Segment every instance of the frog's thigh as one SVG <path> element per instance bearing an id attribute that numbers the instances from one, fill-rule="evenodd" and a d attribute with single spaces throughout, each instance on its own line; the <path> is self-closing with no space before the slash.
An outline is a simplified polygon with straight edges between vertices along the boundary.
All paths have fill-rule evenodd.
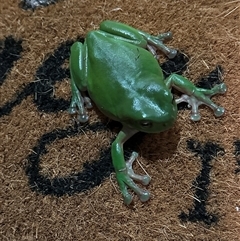
<path id="1" fill-rule="evenodd" d="M 70 64 L 70 69 L 72 81 L 76 84 L 79 89 L 79 90 L 84 91 L 86 90 L 86 53 L 87 55 L 86 46 L 79 42 L 75 42 L 71 47 Z"/>
<path id="2" fill-rule="evenodd" d="M 125 41 L 131 43 L 140 47 L 145 48 L 147 47 L 147 40 L 145 40 L 143 36 L 140 34 L 138 30 L 125 24 L 117 22 L 106 20 L 107 21 L 103 21 L 100 25 L 100 30 L 106 33 L 111 34 L 111 37 Z"/>

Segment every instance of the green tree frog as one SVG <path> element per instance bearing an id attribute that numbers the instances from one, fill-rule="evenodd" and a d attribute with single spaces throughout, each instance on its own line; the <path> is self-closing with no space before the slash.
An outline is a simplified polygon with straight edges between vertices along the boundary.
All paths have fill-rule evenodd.
<path id="1" fill-rule="evenodd" d="M 111 119 L 121 122 L 123 127 L 112 144 L 111 151 L 112 159 L 116 174 L 116 178 L 125 203 L 127 205 L 131 203 L 133 198 L 128 189 L 133 190 L 138 196 L 143 203 L 150 198 L 150 193 L 146 190 L 139 187 L 134 181 L 138 181 L 144 185 L 148 185 L 151 178 L 147 175 L 142 176 L 134 173 L 132 165 L 137 156 L 137 152 L 133 152 L 129 160 L 125 161 L 124 157 L 123 144 L 137 132 L 156 133 L 167 130 L 172 127 L 176 120 L 177 116 L 177 104 L 181 102 L 187 102 L 192 108 L 191 118 L 194 122 L 200 119 L 200 115 L 198 111 L 198 105 L 205 104 L 213 109 L 215 116 L 221 116 L 224 112 L 224 108 L 220 107 L 213 103 L 210 97 L 218 93 L 224 93 L 227 86 L 223 83 L 216 85 L 211 89 L 206 89 L 198 88 L 186 78 L 176 74 L 172 74 L 165 79 L 157 58 L 157 50 L 161 51 L 169 58 L 174 58 L 177 51 L 164 45 L 164 41 L 172 38 L 172 34 L 169 32 L 154 36 L 142 31 L 133 28 L 125 24 L 107 20 L 101 23 L 99 29 L 88 32 L 86 36 L 84 44 L 76 41 L 71 48 L 70 65 L 72 98 L 69 110 L 71 114 L 77 113 L 80 122 L 84 122 L 88 121 L 88 117 L 86 109 L 92 107 L 91 101 L 92 99 L 101 112 Z M 179 99 L 175 99 L 171 91 L 172 86 L 184 94 Z M 86 94 L 88 91 L 89 97 Z"/>

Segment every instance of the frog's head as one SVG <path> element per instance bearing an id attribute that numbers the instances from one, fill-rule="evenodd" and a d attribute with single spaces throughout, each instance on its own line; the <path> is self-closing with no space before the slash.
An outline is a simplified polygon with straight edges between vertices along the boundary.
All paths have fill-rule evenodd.
<path id="1" fill-rule="evenodd" d="M 177 116 L 177 105 L 175 100 L 170 90 L 166 89 L 161 91 L 163 93 L 158 93 L 159 98 L 155 97 L 150 99 L 149 96 L 142 96 L 134 100 L 133 107 L 129 113 L 127 120 L 128 121 L 124 121 L 126 125 L 133 129 L 144 132 L 149 133 L 156 133 L 164 131 L 170 129 L 174 124 L 176 120 Z"/>

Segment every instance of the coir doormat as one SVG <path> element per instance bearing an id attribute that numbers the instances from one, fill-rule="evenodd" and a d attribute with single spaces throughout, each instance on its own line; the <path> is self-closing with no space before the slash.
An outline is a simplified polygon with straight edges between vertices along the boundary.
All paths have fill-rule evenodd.
<path id="1" fill-rule="evenodd" d="M 7 0 L 0 3 L 0 176 L 1 180 L 0 199 L 0 240 L 172 240 L 176 241 L 185 240 L 240 240 L 240 154 L 239 35 L 239 1 L 208 0 L 178 1 L 138 1 L 134 0 L 112 1 L 81 1 L 73 0 L 51 1 L 23 1 Z M 126 159 L 130 156 L 132 151 L 137 151 L 139 156 L 134 166 L 135 172 L 144 174 L 146 170 L 152 179 L 147 188 L 151 193 L 151 199 L 143 204 L 134 196 L 133 204 L 129 206 L 124 205 L 117 184 L 111 160 L 111 144 L 121 128 L 121 124 L 109 120 L 94 107 L 89 112 L 90 118 L 87 124 L 81 125 L 67 112 L 71 97 L 70 88 L 69 57 L 71 44 L 77 40 L 83 42 L 87 32 L 98 28 L 100 23 L 108 19 L 122 22 L 155 35 L 161 32 L 173 31 L 173 39 L 166 44 L 180 51 L 172 61 L 161 55 L 160 62 L 166 77 L 173 72 L 186 76 L 196 84 L 207 88 L 224 80 L 228 88 L 227 94 L 212 97 L 214 101 L 225 108 L 226 112 L 221 118 L 215 118 L 211 110 L 203 105 L 200 109 L 202 120 L 194 123 L 189 119 L 190 111 L 186 106 L 180 106 L 176 124 L 168 131 L 157 134 L 137 134 L 127 142 L 124 148 Z"/>

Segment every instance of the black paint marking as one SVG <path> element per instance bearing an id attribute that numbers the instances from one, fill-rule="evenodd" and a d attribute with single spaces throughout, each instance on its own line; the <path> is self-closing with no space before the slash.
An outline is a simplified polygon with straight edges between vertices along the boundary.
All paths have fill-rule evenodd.
<path id="1" fill-rule="evenodd" d="M 7 115 L 11 112 L 14 107 L 21 103 L 21 101 L 29 96 L 29 95 L 33 94 L 34 86 L 34 84 L 33 83 L 29 83 L 28 85 L 24 87 L 22 91 L 18 91 L 15 95 L 11 101 L 9 101 L 6 103 L 1 107 L 0 108 L 0 117 Z"/>
<path id="2" fill-rule="evenodd" d="M 20 7 L 24 9 L 25 10 L 30 9 L 34 10 L 35 9 L 38 7 L 42 6 L 43 7 L 49 6 L 50 4 L 54 4 L 59 0 L 22 0 L 20 3 Z"/>
<path id="3" fill-rule="evenodd" d="M 193 183 L 193 186 L 196 187 L 195 191 L 193 208 L 189 209 L 189 213 L 187 214 L 183 212 L 178 217 L 183 221 L 189 221 L 194 222 L 201 221 L 208 225 L 210 225 L 218 221 L 217 215 L 208 213 L 206 209 L 207 202 L 208 196 L 209 198 L 209 193 L 208 189 L 210 184 L 210 172 L 212 167 L 211 164 L 212 159 L 221 153 L 222 154 L 224 153 L 224 149 L 218 145 L 211 142 L 207 142 L 206 144 L 202 145 L 198 142 L 194 140 L 190 140 L 186 142 L 188 147 L 193 153 L 200 157 L 202 164 L 202 168 L 199 175 Z"/>
<path id="4" fill-rule="evenodd" d="M 235 147 L 235 151 L 234 153 L 236 157 L 237 165 L 238 166 L 235 171 L 236 174 L 240 173 L 240 140 L 238 140 L 234 142 Z"/>
<path id="5" fill-rule="evenodd" d="M 223 82 L 223 68 L 220 66 L 218 66 L 206 76 L 200 79 L 196 84 L 197 87 L 201 88 L 210 89 L 216 85 L 217 84 L 219 84 Z"/>
<path id="6" fill-rule="evenodd" d="M 20 55 L 23 50 L 22 45 L 22 40 L 15 40 L 12 36 L 8 36 L 4 41 L 0 41 L 0 86 L 1 86 L 6 78 L 8 73 L 9 73 L 13 66 L 15 61 L 16 61 L 21 57 Z"/>
<path id="7" fill-rule="evenodd" d="M 4 105 L 0 107 L 0 117 L 7 115 L 11 112 L 14 107 L 21 103 L 22 100 L 26 98 L 30 95 L 34 95 L 34 101 L 40 111 L 51 112 L 56 112 L 60 110 L 66 110 L 70 104 L 70 101 L 60 98 L 58 99 L 54 98 L 53 92 L 54 90 L 54 85 L 57 81 L 61 81 L 65 78 L 69 78 L 70 73 L 68 67 L 67 69 L 61 68 L 65 60 L 69 58 L 70 54 L 70 47 L 74 41 L 66 41 L 59 46 L 49 58 L 45 60 L 41 66 L 38 69 L 36 73 L 35 81 L 23 86 L 21 90 L 16 93 L 11 100 L 7 101 Z M 8 59 L 8 63 L 4 64 L 5 68 L 12 65 L 11 59 Z M 10 39 L 10 41 L 7 46 L 14 41 Z M 19 53 L 20 47 L 16 44 Z M 79 38 L 79 41 L 83 41 L 83 39 Z M 6 54 L 2 55 L 5 56 Z"/>
<path id="8" fill-rule="evenodd" d="M 116 126 L 111 124 L 107 126 L 101 123 L 96 123 L 92 125 L 87 125 L 79 127 L 76 122 L 75 125 L 64 130 L 57 129 L 43 135 L 39 140 L 37 145 L 32 149 L 32 153 L 25 159 L 29 160 L 26 164 L 26 174 L 28 177 L 31 190 L 47 195 L 61 196 L 66 194 L 71 195 L 75 193 L 83 192 L 91 189 L 101 184 L 114 170 L 111 157 L 111 146 L 106 149 L 101 149 L 98 159 L 90 162 L 87 159 L 83 166 L 83 171 L 78 173 L 74 173 L 64 177 L 56 177 L 51 179 L 46 176 L 40 174 L 41 166 L 40 168 L 41 157 L 47 154 L 47 146 L 51 145 L 54 141 L 59 140 L 77 135 L 82 135 L 91 131 L 94 133 L 107 130 L 108 129 L 115 129 Z M 124 146 L 125 152 L 126 153 L 125 158 L 129 157 L 133 149 L 136 149 L 142 140 L 143 134 L 139 133 L 132 139 L 127 141 Z"/>
<path id="9" fill-rule="evenodd" d="M 35 93 L 34 97 L 34 101 L 40 111 L 48 112 L 57 112 L 61 110 L 65 110 L 70 106 L 70 101 L 62 98 L 56 99 L 54 95 L 54 86 L 57 81 L 61 81 L 65 78 L 70 78 L 70 72 L 68 68 L 64 69 L 62 66 L 67 58 L 68 60 L 70 56 L 70 48 L 74 41 L 67 41 L 59 46 L 49 58 L 45 60 L 41 66 L 38 69 L 36 73 L 34 92 Z"/>
<path id="10" fill-rule="evenodd" d="M 98 159 L 93 161 L 90 164 L 87 159 L 83 166 L 83 171 L 78 173 L 70 174 L 64 177 L 58 177 L 51 179 L 47 177 L 40 174 L 40 160 L 42 156 L 47 154 L 46 147 L 51 144 L 56 140 L 67 138 L 77 135 L 82 135 L 84 129 L 84 132 L 92 131 L 93 132 L 98 132 L 106 129 L 105 125 L 98 123 L 94 125 L 88 125 L 84 127 L 80 130 L 76 123 L 74 127 L 62 130 L 57 129 L 49 133 L 44 134 L 40 139 L 37 145 L 33 149 L 32 153 L 27 157 L 28 162 L 26 165 L 26 173 L 29 179 L 29 184 L 32 190 L 41 193 L 45 195 L 52 195 L 61 196 L 66 194 L 71 195 L 75 193 L 82 192 L 90 189 L 102 183 L 113 171 L 113 166 L 111 160 L 111 154 L 110 148 L 100 150 L 100 155 Z"/>
<path id="11" fill-rule="evenodd" d="M 187 67 L 187 63 L 189 62 L 189 58 L 184 54 L 180 52 L 178 52 L 176 56 L 172 59 L 167 60 L 167 61 L 161 64 L 161 67 L 165 78 L 166 78 L 172 74 L 172 73 L 176 73 L 180 75 L 182 75 L 184 71 L 185 71 Z"/>

